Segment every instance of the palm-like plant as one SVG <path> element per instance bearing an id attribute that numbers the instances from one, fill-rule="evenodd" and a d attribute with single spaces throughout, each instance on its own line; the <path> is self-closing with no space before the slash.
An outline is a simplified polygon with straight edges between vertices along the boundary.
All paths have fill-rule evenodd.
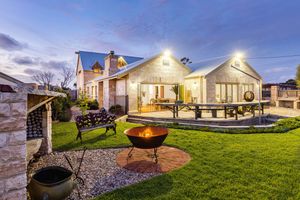
<path id="1" fill-rule="evenodd" d="M 178 99 L 179 89 L 179 85 L 175 85 L 169 90 L 175 93 L 176 97 L 176 102 Z"/>

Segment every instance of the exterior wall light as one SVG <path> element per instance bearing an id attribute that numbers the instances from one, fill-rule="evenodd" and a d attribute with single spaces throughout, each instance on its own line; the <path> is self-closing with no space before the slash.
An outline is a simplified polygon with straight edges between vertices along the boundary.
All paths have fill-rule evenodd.
<path id="1" fill-rule="evenodd" d="M 167 49 L 164 51 L 164 56 L 167 57 L 169 57 L 171 55 L 171 51 Z"/>

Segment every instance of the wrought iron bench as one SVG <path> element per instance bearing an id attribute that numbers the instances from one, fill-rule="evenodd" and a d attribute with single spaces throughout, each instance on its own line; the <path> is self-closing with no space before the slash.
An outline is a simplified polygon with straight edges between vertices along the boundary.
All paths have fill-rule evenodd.
<path id="1" fill-rule="evenodd" d="M 116 116 L 107 112 L 104 108 L 101 108 L 98 113 L 90 113 L 85 115 L 77 116 L 75 120 L 76 122 L 76 126 L 78 130 L 78 133 L 76 139 L 80 138 L 82 144 L 82 132 L 90 131 L 93 130 L 101 128 L 106 128 L 106 130 L 105 135 L 109 129 L 113 129 L 113 130 L 116 135 L 116 124 L 115 122 Z"/>

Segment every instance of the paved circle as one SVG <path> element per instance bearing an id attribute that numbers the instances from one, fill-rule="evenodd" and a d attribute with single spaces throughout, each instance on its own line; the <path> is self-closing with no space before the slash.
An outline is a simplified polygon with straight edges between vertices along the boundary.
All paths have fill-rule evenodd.
<path id="1" fill-rule="evenodd" d="M 158 158 L 158 162 L 156 165 L 153 155 L 153 149 L 141 149 L 135 148 L 132 152 L 132 156 L 128 159 L 128 155 L 130 148 L 128 148 L 118 153 L 116 159 L 118 166 L 122 167 L 131 171 L 142 173 L 148 173 L 155 172 L 164 173 L 178 168 L 184 165 L 189 162 L 191 158 L 189 154 L 177 148 L 166 146 L 162 146 L 157 149 Z"/>

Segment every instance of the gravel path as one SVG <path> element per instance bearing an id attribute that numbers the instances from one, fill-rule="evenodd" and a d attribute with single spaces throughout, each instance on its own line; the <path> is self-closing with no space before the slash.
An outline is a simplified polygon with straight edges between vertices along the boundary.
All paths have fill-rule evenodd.
<path id="1" fill-rule="evenodd" d="M 123 148 L 119 148 L 117 149 L 107 149 L 87 150 L 84 157 L 79 176 L 85 180 L 85 186 L 80 187 L 81 199 L 88 199 L 113 190 L 148 179 L 154 176 L 159 175 L 158 173 L 138 173 L 129 171 L 125 169 L 119 167 L 116 163 L 116 156 Z M 73 165 L 77 167 L 83 151 L 68 151 L 64 152 L 55 152 L 51 154 L 41 157 L 38 162 L 32 163 L 28 166 L 28 170 L 27 172 L 29 177 L 33 174 L 35 170 L 48 166 L 55 165 L 66 167 L 70 169 L 68 164 L 64 157 L 64 153 L 65 154 L 70 157 Z M 77 194 L 77 190 L 75 188 L 73 192 L 68 199 L 80 199 Z"/>

